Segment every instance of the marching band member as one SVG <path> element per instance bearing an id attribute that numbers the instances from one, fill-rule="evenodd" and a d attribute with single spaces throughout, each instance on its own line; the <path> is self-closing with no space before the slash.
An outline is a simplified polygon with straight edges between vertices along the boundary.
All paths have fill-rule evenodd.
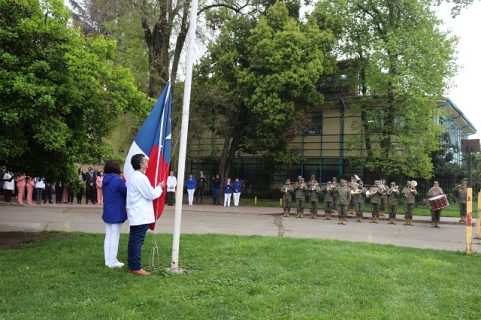
<path id="1" fill-rule="evenodd" d="M 388 204 L 389 220 L 388 224 L 396 224 L 396 219 L 398 200 L 400 193 L 399 188 L 396 184 L 395 182 L 390 182 L 390 187 L 387 192 Z"/>
<path id="2" fill-rule="evenodd" d="M 439 187 L 439 183 L 438 181 L 434 181 L 433 186 L 428 190 L 427 197 L 428 198 L 434 197 L 439 195 L 443 195 L 444 193 L 441 187 Z M 435 209 L 431 208 L 432 227 L 437 228 L 439 228 L 440 217 L 442 209 L 438 209 L 434 210 Z"/>
<path id="3" fill-rule="evenodd" d="M 343 179 L 342 179 L 338 190 L 339 202 L 339 208 L 338 215 L 339 219 L 338 224 L 346 225 L 346 217 L 347 209 L 349 205 L 351 198 L 351 190 L 347 185 L 347 181 Z"/>
<path id="4" fill-rule="evenodd" d="M 285 183 L 281 188 L 282 198 L 283 209 L 284 217 L 285 217 L 289 216 L 291 207 L 292 194 L 294 193 L 294 188 L 291 183 L 289 178 L 287 179 Z"/>
<path id="5" fill-rule="evenodd" d="M 333 209 L 337 210 L 338 208 L 338 193 L 337 191 L 339 187 L 339 182 L 338 184 L 337 179 L 336 177 L 332 177 L 332 186 L 335 191 L 332 195 L 333 195 Z"/>
<path id="6" fill-rule="evenodd" d="M 320 188 L 318 183 L 316 179 L 315 180 L 315 175 L 312 175 L 310 180 L 307 185 L 308 187 L 307 193 L 308 191 L 310 210 L 312 220 L 316 217 L 317 217 L 317 213 L 319 201 Z"/>
<path id="7" fill-rule="evenodd" d="M 466 181 L 464 181 L 459 185 L 457 186 L 454 193 L 457 198 L 459 205 L 460 214 L 460 218 L 459 222 L 461 223 L 465 223 L 466 221 L 467 207 L 467 188 Z"/>
<path id="8" fill-rule="evenodd" d="M 351 176 L 350 181 L 348 184 L 348 186 L 351 190 L 352 191 L 356 191 L 359 185 L 357 182 L 355 177 L 353 176 Z M 350 200 L 349 208 L 350 214 L 353 214 L 354 209 L 355 205 L 354 201 L 354 197 L 351 197 L 351 202 Z"/>
<path id="9" fill-rule="evenodd" d="M 386 181 L 385 179 L 381 179 L 379 183 L 379 186 L 382 192 L 381 195 L 381 201 L 379 209 L 381 218 L 382 216 L 384 218 L 387 205 L 387 196 L 386 191 L 387 193 Z"/>
<path id="10" fill-rule="evenodd" d="M 405 223 L 403 224 L 413 226 L 412 220 L 413 216 L 413 211 L 415 200 L 415 196 L 418 194 L 415 188 L 414 181 L 408 181 L 407 185 L 402 189 L 402 193 L 404 196 L 404 205 L 405 219 Z"/>
<path id="11" fill-rule="evenodd" d="M 296 200 L 297 204 L 297 213 L 296 218 L 303 218 L 304 208 L 305 197 L 306 197 L 307 186 L 304 181 L 304 178 L 301 176 L 298 177 L 298 182 L 296 183 L 294 187 Z"/>
<path id="12" fill-rule="evenodd" d="M 375 183 L 374 187 L 373 187 L 369 190 L 370 194 L 370 201 L 372 205 L 372 218 L 371 223 L 378 223 L 379 221 L 379 211 L 381 203 L 381 197 L 383 193 L 380 185 L 380 181 L 376 180 Z"/>
<path id="13" fill-rule="evenodd" d="M 333 193 L 335 193 L 335 191 L 331 181 L 328 181 L 325 187 L 323 187 L 321 191 L 324 193 L 324 202 L 325 220 L 331 220 L 331 217 L 333 205 Z"/>
<path id="14" fill-rule="evenodd" d="M 364 205 L 366 197 L 366 189 L 363 185 L 363 181 L 359 181 L 359 183 L 357 189 L 352 192 L 352 196 L 355 207 L 356 215 L 356 220 L 357 222 L 361 222 L 363 217 L 363 213 Z"/>

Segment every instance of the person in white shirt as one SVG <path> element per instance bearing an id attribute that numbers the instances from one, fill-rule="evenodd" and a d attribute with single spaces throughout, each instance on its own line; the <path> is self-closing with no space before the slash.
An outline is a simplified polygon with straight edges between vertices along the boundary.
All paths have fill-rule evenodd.
<path id="1" fill-rule="evenodd" d="M 35 184 L 36 198 L 36 202 L 37 204 L 41 204 L 42 199 L 45 188 L 45 183 L 44 178 L 37 177 L 36 179 L 35 177 Z"/>
<path id="2" fill-rule="evenodd" d="M 5 202 L 10 203 L 11 201 L 11 197 L 15 186 L 15 182 L 13 178 L 13 174 L 7 170 L 6 170 L 3 176 L 2 180 L 4 181 L 3 186 L 4 192 L 4 196 Z"/>
<path id="3" fill-rule="evenodd" d="M 145 173 L 148 167 L 148 159 L 142 154 L 135 154 L 130 161 L 135 171 L 132 173 L 127 182 L 127 198 L 126 205 L 128 222 L 129 220 L 130 230 L 128 246 L 128 263 L 129 273 L 137 275 L 150 275 L 151 273 L 142 269 L 141 258 L 141 253 L 146 233 L 151 223 L 155 222 L 153 204 L 153 200 L 160 197 L 165 186 L 165 182 L 161 181 L 156 187 L 152 187 Z"/>
<path id="4" fill-rule="evenodd" d="M 170 175 L 167 179 L 167 196 L 166 201 L 169 206 L 173 206 L 174 202 L 174 198 L 177 184 L 177 180 L 175 176 L 174 175 L 174 171 L 172 171 L 171 170 Z"/>

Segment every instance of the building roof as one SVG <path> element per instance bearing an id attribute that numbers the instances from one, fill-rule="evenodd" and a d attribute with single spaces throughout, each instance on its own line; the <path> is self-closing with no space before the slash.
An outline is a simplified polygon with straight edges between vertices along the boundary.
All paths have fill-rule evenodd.
<path id="1" fill-rule="evenodd" d="M 467 118 L 457 106 L 448 98 L 443 98 L 437 102 L 437 108 L 443 108 L 443 111 L 449 116 L 451 121 L 458 125 L 467 135 L 475 134 L 477 130 L 471 122 Z"/>

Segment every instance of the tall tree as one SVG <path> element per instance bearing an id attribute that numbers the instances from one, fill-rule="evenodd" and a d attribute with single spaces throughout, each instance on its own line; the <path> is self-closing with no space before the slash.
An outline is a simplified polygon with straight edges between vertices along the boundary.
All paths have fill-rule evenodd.
<path id="1" fill-rule="evenodd" d="M 0 116 L 3 120 L 0 129 L 0 153 L 2 161 L 15 168 L 26 170 L 31 174 L 53 176 L 77 162 L 99 161 L 109 150 L 103 139 L 109 134 L 119 115 L 126 111 L 133 111 L 146 114 L 148 98 L 135 87 L 133 79 L 128 70 L 114 63 L 115 43 L 100 36 L 85 37 L 68 25 L 69 14 L 60 0 L 48 0 L 44 1 L 32 0 L 2 0 L 0 4 L 0 30 L 0 99 Z"/>
<path id="2" fill-rule="evenodd" d="M 380 175 L 402 174 L 427 178 L 432 175 L 433 169 L 430 156 L 433 151 L 439 148 L 439 129 L 434 122 L 436 109 L 435 98 L 443 94 L 455 70 L 454 57 L 455 39 L 439 29 L 441 23 L 430 9 L 431 1 L 423 0 L 400 1 L 396 0 L 345 0 L 327 1 L 322 0 L 317 3 L 316 14 L 330 19 L 337 18 L 342 27 L 337 49 L 340 57 L 353 61 L 351 71 L 355 76 L 361 97 L 361 102 L 353 105 L 353 111 L 361 113 L 361 120 L 355 129 L 361 133 L 348 141 L 352 154 L 352 162 L 370 170 L 378 170 Z"/>
<path id="3" fill-rule="evenodd" d="M 316 92 L 316 84 L 328 63 L 323 48 L 335 42 L 331 30 L 320 31 L 314 22 L 299 23 L 297 10 L 288 10 L 293 7 L 283 3 L 277 3 L 269 7 L 266 13 L 257 20 L 246 16 L 232 16 L 222 29 L 218 40 L 210 46 L 208 56 L 201 61 L 195 85 L 212 94 L 202 96 L 204 101 L 197 101 L 197 106 L 216 115 L 217 133 L 225 140 L 218 172 L 223 176 L 228 175 L 230 163 L 237 151 L 265 153 L 285 150 L 286 142 L 301 131 L 301 127 L 305 122 L 307 109 L 322 102 L 322 97 Z"/>

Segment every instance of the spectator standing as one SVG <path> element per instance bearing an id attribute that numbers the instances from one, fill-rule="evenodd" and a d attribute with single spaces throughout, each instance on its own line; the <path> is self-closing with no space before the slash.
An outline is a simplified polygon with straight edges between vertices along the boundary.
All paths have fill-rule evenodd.
<path id="1" fill-rule="evenodd" d="M 25 173 L 22 173 L 18 176 L 17 181 L 17 200 L 19 204 L 23 204 L 24 193 L 26 185 L 26 177 Z"/>
<path id="2" fill-rule="evenodd" d="M 231 197 L 233 192 L 233 188 L 232 183 L 230 178 L 227 178 L 227 180 L 224 184 L 224 206 L 230 207 Z"/>
<path id="3" fill-rule="evenodd" d="M 51 203 L 52 205 L 52 185 L 50 182 L 46 181 L 45 182 L 45 187 L 43 196 L 44 204 L 48 201 L 50 205 Z"/>
<path id="4" fill-rule="evenodd" d="M 188 194 L 188 203 L 191 207 L 193 205 L 194 195 L 196 189 L 197 183 L 196 179 L 194 178 L 192 174 L 189 174 L 189 176 L 186 182 L 186 186 Z"/>
<path id="5" fill-rule="evenodd" d="M 64 188 L 64 184 L 62 180 L 63 179 L 57 179 L 55 183 L 55 194 L 56 204 L 58 204 L 62 203 L 62 200 Z"/>
<path id="6" fill-rule="evenodd" d="M 85 174 L 86 192 L 86 202 L 88 205 L 89 200 L 94 204 L 95 204 L 94 199 L 94 194 L 96 179 L 94 175 L 93 170 L 90 166 L 88 170 L 89 171 Z"/>
<path id="7" fill-rule="evenodd" d="M 177 180 L 174 174 L 174 171 L 170 171 L 170 174 L 168 178 L 167 179 L 167 198 L 166 198 L 168 206 L 173 206 L 174 202 L 175 193 L 177 184 Z"/>
<path id="8" fill-rule="evenodd" d="M 85 175 L 80 167 L 78 170 L 79 187 L 76 195 L 78 204 L 81 204 L 83 195 L 83 192 L 85 180 Z"/>
<path id="9" fill-rule="evenodd" d="M 106 173 L 102 180 L 101 188 L 103 192 L 104 199 L 103 204 L 103 211 L 102 218 L 105 224 L 104 255 L 105 265 L 110 268 L 119 268 L 125 265 L 117 259 L 121 225 L 127 220 L 126 202 L 127 188 L 125 182 L 120 175 L 121 172 L 120 165 L 117 161 L 110 160 L 105 163 L 104 169 Z"/>
<path id="10" fill-rule="evenodd" d="M 199 176 L 197 180 L 197 189 L 195 193 L 195 201 L 197 204 L 200 197 L 200 204 L 203 204 L 204 195 L 205 189 L 206 183 L 207 185 L 207 180 L 205 176 L 204 175 L 203 171 L 200 171 Z"/>
<path id="11" fill-rule="evenodd" d="M 242 183 L 240 182 L 238 177 L 236 177 L 236 178 L 232 185 L 233 189 L 233 193 L 234 205 L 235 207 L 239 206 L 240 194 L 241 196 L 242 188 Z"/>
<path id="12" fill-rule="evenodd" d="M 3 176 L 3 180 L 4 200 L 9 203 L 11 202 L 11 198 L 13 191 L 15 187 L 15 182 L 13 176 L 13 175 L 10 171 L 6 170 Z"/>
<path id="13" fill-rule="evenodd" d="M 151 273 L 144 270 L 141 263 L 141 253 L 146 233 L 151 223 L 155 222 L 153 206 L 153 200 L 160 197 L 165 186 L 165 182 L 160 182 L 154 189 L 151 185 L 145 173 L 148 167 L 148 161 L 143 154 L 137 154 L 132 157 L 131 162 L 134 171 L 127 181 L 127 199 L 126 206 L 130 229 L 128 248 L 128 261 L 129 273 L 137 275 L 150 275 Z"/>
<path id="14" fill-rule="evenodd" d="M 32 178 L 28 176 L 26 178 L 26 203 L 30 205 L 31 203 L 32 205 L 32 200 L 33 190 L 35 186 L 35 180 Z"/>
<path id="15" fill-rule="evenodd" d="M 35 179 L 35 186 L 36 198 L 36 202 L 37 204 L 41 204 L 45 187 L 45 182 L 43 178 L 38 177 L 36 178 Z"/>
<path id="16" fill-rule="evenodd" d="M 96 179 L 96 185 L 97 199 L 97 203 L 101 205 L 103 204 L 103 198 L 102 183 L 104 176 L 104 172 L 102 171 L 100 171 Z"/>
<path id="17" fill-rule="evenodd" d="M 219 174 L 215 174 L 217 175 L 212 179 L 212 201 L 214 205 L 220 205 L 220 192 L 221 180 Z"/>

